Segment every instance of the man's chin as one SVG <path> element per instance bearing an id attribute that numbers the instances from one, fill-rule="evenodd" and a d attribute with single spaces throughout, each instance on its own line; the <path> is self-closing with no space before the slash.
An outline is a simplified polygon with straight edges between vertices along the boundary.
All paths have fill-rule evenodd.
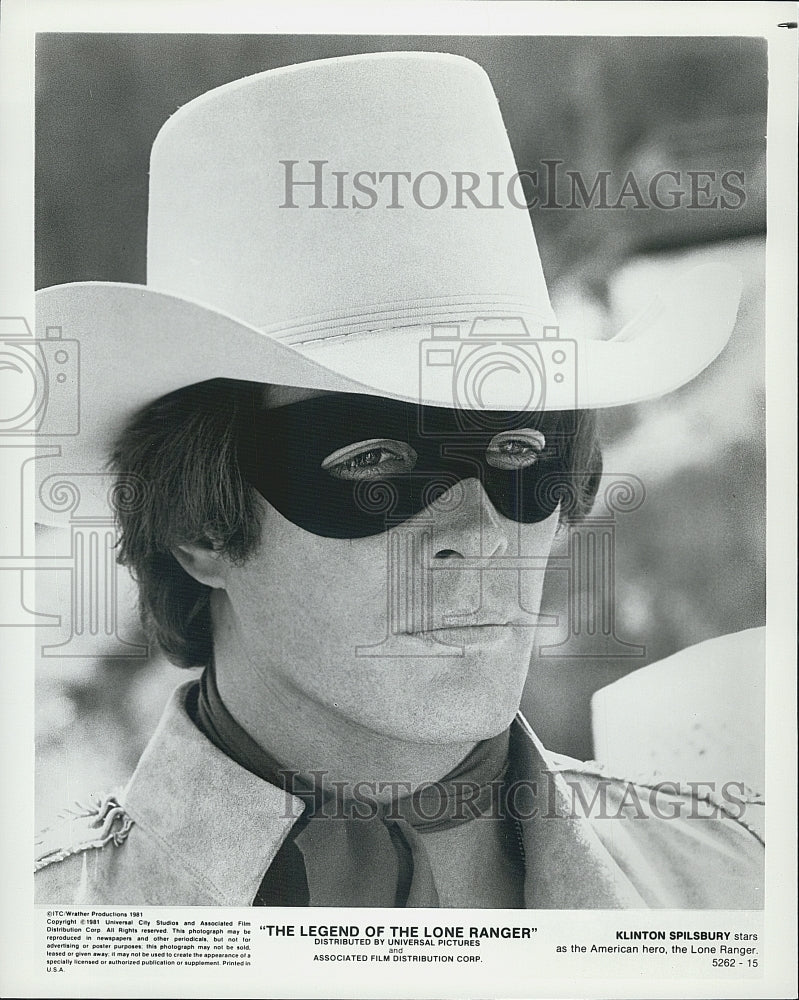
<path id="1" fill-rule="evenodd" d="M 449 704 L 443 701 L 429 707 L 423 715 L 416 716 L 400 728 L 392 724 L 390 735 L 407 741 L 437 745 L 476 743 L 493 737 L 504 731 L 511 725 L 518 710 L 521 696 L 520 692 L 517 698 L 477 702 L 467 706 Z"/>

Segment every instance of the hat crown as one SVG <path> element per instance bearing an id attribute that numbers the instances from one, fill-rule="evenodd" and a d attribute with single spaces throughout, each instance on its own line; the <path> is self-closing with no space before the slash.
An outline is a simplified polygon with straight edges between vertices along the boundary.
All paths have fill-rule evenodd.
<path id="1" fill-rule="evenodd" d="M 152 152 L 148 236 L 148 286 L 202 302 L 294 344 L 360 331 L 402 327 L 420 316 L 427 322 L 486 316 L 523 315 L 533 327 L 554 322 L 529 213 L 506 198 L 517 168 L 493 90 L 483 68 L 463 57 L 433 53 L 382 53 L 318 61 L 261 73 L 212 90 L 180 109 L 160 131 Z"/>

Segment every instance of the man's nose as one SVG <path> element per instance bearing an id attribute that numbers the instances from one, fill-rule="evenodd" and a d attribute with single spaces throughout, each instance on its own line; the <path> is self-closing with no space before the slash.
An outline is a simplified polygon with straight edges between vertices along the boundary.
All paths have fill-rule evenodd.
<path id="1" fill-rule="evenodd" d="M 513 540 L 513 522 L 501 517 L 492 504 L 481 482 L 476 478 L 469 478 L 456 483 L 429 505 L 428 511 L 434 518 L 432 535 L 433 557 L 438 559 L 477 558 L 499 557 L 507 553 Z"/>

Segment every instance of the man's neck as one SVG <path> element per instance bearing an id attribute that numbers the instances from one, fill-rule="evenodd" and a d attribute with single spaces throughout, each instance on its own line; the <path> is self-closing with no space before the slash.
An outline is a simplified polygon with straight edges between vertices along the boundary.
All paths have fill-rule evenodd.
<path id="1" fill-rule="evenodd" d="M 276 681 L 268 670 L 258 671 L 259 691 L 254 698 L 252 683 L 242 683 L 242 678 L 252 679 L 248 672 L 239 670 L 218 649 L 215 674 L 220 696 L 228 712 L 253 740 L 283 766 L 311 779 L 314 784 L 348 798 L 364 794 L 381 802 L 409 794 L 421 785 L 441 779 L 466 757 L 476 742 L 432 743 L 405 741 L 364 727 L 325 706 L 316 703 Z"/>

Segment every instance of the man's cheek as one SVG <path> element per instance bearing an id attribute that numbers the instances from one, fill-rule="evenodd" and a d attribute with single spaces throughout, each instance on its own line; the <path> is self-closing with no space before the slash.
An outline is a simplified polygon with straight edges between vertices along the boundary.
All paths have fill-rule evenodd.
<path id="1" fill-rule="evenodd" d="M 354 540 L 329 539 L 314 537 L 304 560 L 304 586 L 296 595 L 298 604 L 309 603 L 320 632 L 321 642 L 329 647 L 335 645 L 353 652 L 357 646 L 376 642 L 385 635 L 391 576 L 388 549 L 388 536 L 383 534 Z"/>
<path id="2" fill-rule="evenodd" d="M 520 606 L 529 614 L 535 616 L 539 614 L 545 576 L 549 563 L 552 548 L 559 522 L 559 512 L 557 511 L 544 521 L 534 524 L 520 524 L 519 529 L 519 549 L 521 570 L 519 574 L 519 596 Z"/>
<path id="3" fill-rule="evenodd" d="M 431 558 L 430 547 L 423 533 L 410 531 L 402 525 L 380 534 L 347 542 L 339 554 L 341 596 L 348 615 L 352 647 L 370 645 L 384 641 L 388 636 L 417 631 L 429 626 L 433 601 L 432 578 L 429 570 Z"/>

